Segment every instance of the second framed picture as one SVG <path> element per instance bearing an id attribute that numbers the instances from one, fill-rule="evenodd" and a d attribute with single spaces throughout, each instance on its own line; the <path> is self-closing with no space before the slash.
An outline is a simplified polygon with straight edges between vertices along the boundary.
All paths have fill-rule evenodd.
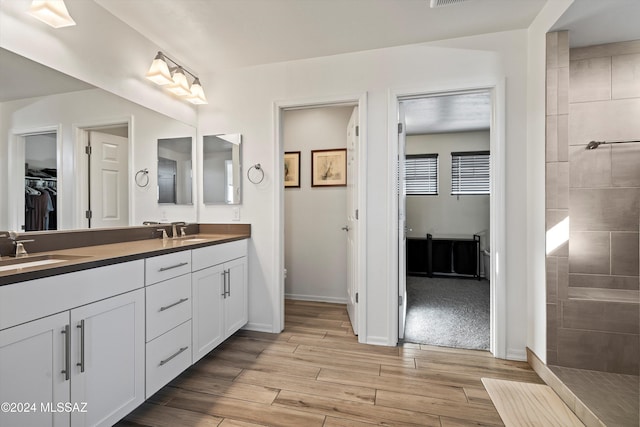
<path id="1" fill-rule="evenodd" d="M 284 184 L 285 188 L 300 188 L 300 151 L 295 151 L 293 152 L 285 152 L 284 157 Z"/>
<path id="2" fill-rule="evenodd" d="M 346 149 L 331 149 L 329 150 L 312 150 L 312 187 L 335 186 L 347 186 L 347 172 Z"/>

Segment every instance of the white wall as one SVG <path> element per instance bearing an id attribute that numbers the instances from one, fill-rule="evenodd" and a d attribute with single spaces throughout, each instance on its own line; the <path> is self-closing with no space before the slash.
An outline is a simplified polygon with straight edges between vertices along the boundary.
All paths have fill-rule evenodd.
<path id="1" fill-rule="evenodd" d="M 32 0 L 9 0 L 0 2 L 0 47 L 28 58 L 144 106 L 190 124 L 195 124 L 197 120 L 197 110 L 193 105 L 177 99 L 143 77 L 160 48 L 93 1 L 81 0 L 65 0 L 68 10 L 78 25 L 59 29 L 55 29 L 26 14 Z M 180 56 L 164 51 L 172 57 L 180 61 Z"/>
<path id="2" fill-rule="evenodd" d="M 342 148 L 346 148 L 347 138 L 347 125 L 354 107 L 327 107 L 321 108 L 290 110 L 283 112 L 283 133 L 284 151 L 301 151 L 300 188 L 285 188 L 285 267 L 287 271 L 287 277 L 285 281 L 285 294 L 288 298 L 345 303 L 347 299 L 346 232 L 340 229 L 346 225 L 346 187 L 311 187 L 311 150 Z"/>
<path id="3" fill-rule="evenodd" d="M 490 215 L 490 195 L 473 195 L 459 196 L 451 195 L 451 152 L 466 151 L 479 151 L 490 150 L 489 131 L 470 132 L 406 136 L 406 154 L 438 154 L 439 170 L 439 188 L 438 195 L 428 196 L 406 196 L 406 226 L 412 230 L 407 232 L 407 236 L 424 237 L 427 233 L 436 234 L 453 234 L 472 235 L 489 229 Z M 483 249 L 487 242 L 483 241 Z M 489 236 L 488 232 L 482 236 Z"/>
<path id="4" fill-rule="evenodd" d="M 280 208 L 275 197 L 281 183 L 273 166 L 280 155 L 274 136 L 274 101 L 306 100 L 368 92 L 368 174 L 366 195 L 368 215 L 367 232 L 367 334 L 364 341 L 392 344 L 393 304 L 389 299 L 391 260 L 386 258 L 386 249 L 391 244 L 388 198 L 391 182 L 387 144 L 392 124 L 387 123 L 389 91 L 427 92 L 490 85 L 505 81 L 507 163 L 506 226 L 507 330 L 506 345 L 513 356 L 522 356 L 526 343 L 541 357 L 545 355 L 544 251 L 544 33 L 568 7 L 572 0 L 549 1 L 529 30 L 474 36 L 451 40 L 247 68 L 206 76 L 208 104 L 197 117 L 201 134 L 240 133 L 244 135 L 244 170 L 256 163 L 262 164 L 266 179 L 260 184 L 250 184 L 244 176 L 242 220 L 252 224 L 252 241 L 250 247 L 250 326 L 256 329 L 279 331 L 277 307 L 282 283 L 278 283 L 278 254 L 272 250 L 278 238 Z M 68 0 L 69 9 L 75 19 L 85 25 L 59 30 L 52 29 L 23 14 L 29 0 L 0 2 L 0 46 L 189 123 L 196 119 L 195 109 L 170 97 L 139 77 L 148 67 L 157 47 L 94 3 L 82 0 Z M 232 220 L 232 207 L 200 207 L 199 221 L 226 222 Z M 150 156 L 148 145 L 140 144 L 148 150 L 136 151 L 135 167 L 147 167 Z M 0 146 L 0 155 L 7 155 L 6 146 Z M 7 199 L 0 185 L 0 200 Z"/>
<path id="5" fill-rule="evenodd" d="M 279 214 L 277 199 L 280 175 L 274 169 L 275 159 L 281 157 L 274 136 L 274 102 L 315 100 L 335 96 L 368 93 L 368 104 L 366 206 L 367 211 L 366 290 L 367 343 L 394 344 L 393 319 L 397 312 L 391 298 L 394 285 L 390 272 L 395 261 L 387 256 L 391 241 L 391 214 L 388 202 L 393 180 L 389 157 L 389 130 L 395 123 L 387 124 L 390 91 L 428 92 L 497 85 L 506 82 L 506 110 L 509 116 L 506 124 L 507 192 L 506 251 L 509 255 L 506 267 L 507 305 L 508 309 L 506 345 L 511 356 L 523 358 L 527 332 L 526 303 L 526 230 L 527 218 L 525 186 L 527 165 L 526 148 L 526 110 L 527 32 L 523 30 L 476 36 L 427 44 L 421 44 L 246 68 L 209 76 L 207 80 L 217 83 L 208 88 L 210 104 L 200 110 L 199 127 L 204 133 L 243 132 L 245 166 L 260 162 L 266 173 L 265 181 L 258 186 L 245 182 L 242 212 L 243 220 L 252 224 L 252 243 L 250 251 L 250 328 L 279 331 L 277 307 L 280 287 L 284 284 L 278 282 L 278 254 L 272 250 L 278 238 Z M 228 208 L 202 210 L 200 221 L 228 221 L 233 216 Z"/>
<path id="6" fill-rule="evenodd" d="M 7 201 L 10 193 L 8 188 L 9 146 L 13 134 L 43 127 L 62 126 L 62 145 L 58 154 L 62 160 L 62 167 L 58 171 L 58 219 L 60 228 L 74 228 L 84 224 L 80 214 L 82 209 L 81 200 L 85 187 L 76 178 L 86 157 L 78 147 L 77 127 L 101 125 L 112 121 L 116 122 L 133 121 L 130 142 L 133 146 L 130 162 L 130 175 L 134 214 L 131 224 L 140 224 L 145 220 L 160 220 L 164 215 L 170 220 L 197 221 L 196 205 L 173 206 L 157 205 L 157 138 L 193 137 L 194 142 L 196 137 L 195 128 L 101 90 L 92 89 L 57 95 L 0 103 L 0 150 L 3 154 L 0 164 L 0 192 Z M 145 188 L 137 187 L 133 182 L 134 172 L 145 168 L 149 169 L 149 186 Z M 8 220 L 10 205 L 3 202 L 0 206 L 0 230 L 9 228 Z"/>

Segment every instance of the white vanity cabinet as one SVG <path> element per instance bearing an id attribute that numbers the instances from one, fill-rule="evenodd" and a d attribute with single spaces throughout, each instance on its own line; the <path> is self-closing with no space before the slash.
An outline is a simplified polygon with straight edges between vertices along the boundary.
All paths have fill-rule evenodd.
<path id="1" fill-rule="evenodd" d="M 71 412 L 71 426 L 111 426 L 144 401 L 144 308 L 144 291 L 139 289 L 134 291 L 72 310 L 71 315 L 71 403 L 87 402 L 86 412 Z"/>
<path id="2" fill-rule="evenodd" d="M 12 308 L 2 307 L 4 312 L 0 319 L 0 401 L 21 405 L 22 413 L 8 413 L 0 411 L 0 426 L 89 426 L 112 425 L 144 401 L 144 270 L 142 261 L 134 261 L 0 287 L 0 301 L 11 302 Z M 27 403 L 34 412 L 24 413 Z"/>
<path id="3" fill-rule="evenodd" d="M 199 360 L 232 334 L 248 322 L 247 275 L 247 240 L 240 240 L 192 250 L 193 273 L 192 278 L 193 312 L 192 326 L 193 334 L 193 363 Z"/>
<path id="4" fill-rule="evenodd" d="M 68 402 L 70 398 L 70 382 L 66 380 L 63 371 L 66 365 L 66 336 L 62 332 L 69 328 L 69 312 L 64 312 L 0 331 L 0 402 L 7 402 L 15 406 L 7 409 L 13 412 L 0 411 L 0 426 L 57 426 L 70 426 L 70 414 L 62 412 L 58 413 L 42 411 L 41 403 L 58 402 Z"/>
<path id="5" fill-rule="evenodd" d="M 145 260 L 146 274 L 146 394 L 148 398 L 191 365 L 192 357 L 192 331 L 191 325 L 192 311 L 191 270 L 191 250 L 187 250 L 179 252 L 149 258 Z"/>

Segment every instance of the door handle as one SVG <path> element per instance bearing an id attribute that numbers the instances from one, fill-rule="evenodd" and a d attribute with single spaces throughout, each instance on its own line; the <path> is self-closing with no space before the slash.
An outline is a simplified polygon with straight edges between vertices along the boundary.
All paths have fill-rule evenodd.
<path id="1" fill-rule="evenodd" d="M 84 373 L 85 371 L 85 321 L 83 318 L 77 326 L 78 329 L 80 329 L 80 349 L 81 353 L 80 362 L 76 364 L 76 365 L 80 367 L 81 372 Z"/>
<path id="2" fill-rule="evenodd" d="M 65 336 L 65 368 L 60 372 L 65 375 L 65 381 L 70 379 L 71 367 L 71 344 L 70 329 L 70 325 L 66 325 L 62 332 Z"/>
<path id="3" fill-rule="evenodd" d="M 350 228 L 348 225 L 341 228 L 341 229 L 347 232 L 351 229 Z"/>

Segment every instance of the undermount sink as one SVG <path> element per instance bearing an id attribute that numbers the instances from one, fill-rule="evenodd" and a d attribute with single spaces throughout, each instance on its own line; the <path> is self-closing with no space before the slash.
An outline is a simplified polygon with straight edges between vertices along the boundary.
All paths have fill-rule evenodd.
<path id="1" fill-rule="evenodd" d="M 0 260 L 0 272 L 16 270 L 53 264 L 85 258 L 84 256 L 64 255 L 37 255 L 35 256 L 30 256 L 18 258 L 12 258 Z"/>

